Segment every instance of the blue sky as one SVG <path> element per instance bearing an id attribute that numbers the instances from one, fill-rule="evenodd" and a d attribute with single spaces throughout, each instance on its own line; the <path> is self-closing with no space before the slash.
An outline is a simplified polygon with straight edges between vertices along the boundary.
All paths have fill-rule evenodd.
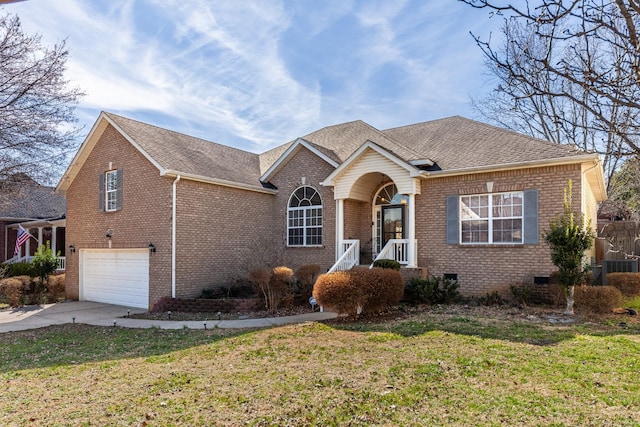
<path id="1" fill-rule="evenodd" d="M 66 38 L 70 53 L 67 78 L 87 93 L 76 111 L 87 133 L 102 109 L 177 131 L 254 152 L 264 151 L 328 125 L 359 119 L 382 129 L 455 115 L 474 118 L 469 98 L 482 96 L 490 87 L 480 52 L 468 31 L 487 37 L 501 22 L 455 0 L 378 1 L 320 0 L 29 0 L 3 6 L 4 11 L 19 14 L 26 32 L 40 32 L 46 45 Z"/>

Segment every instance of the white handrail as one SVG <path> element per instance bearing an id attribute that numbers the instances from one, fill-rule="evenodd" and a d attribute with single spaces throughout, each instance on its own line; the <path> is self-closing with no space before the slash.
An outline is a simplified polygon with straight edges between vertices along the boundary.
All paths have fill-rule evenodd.
<path id="1" fill-rule="evenodd" d="M 376 257 L 370 267 L 372 269 L 376 260 L 383 259 L 392 259 L 399 262 L 402 265 L 408 265 L 409 261 L 408 259 L 409 253 L 409 239 L 389 239 L 381 251 Z"/>
<path id="2" fill-rule="evenodd" d="M 25 262 L 30 263 L 32 262 L 34 257 L 32 256 L 25 256 L 23 257 L 15 256 L 5 261 L 4 263 L 9 264 L 21 262 Z M 55 271 L 64 271 L 66 268 L 66 257 L 55 257 L 58 261 L 58 267 Z"/>
<path id="3" fill-rule="evenodd" d="M 340 245 L 340 249 L 342 254 L 333 266 L 329 269 L 328 274 L 336 271 L 343 271 L 348 270 L 355 266 L 359 264 L 359 240 L 343 240 Z"/>

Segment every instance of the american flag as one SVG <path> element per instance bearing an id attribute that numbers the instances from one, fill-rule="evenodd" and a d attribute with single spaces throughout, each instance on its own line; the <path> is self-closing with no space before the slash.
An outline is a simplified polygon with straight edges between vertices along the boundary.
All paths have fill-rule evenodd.
<path id="1" fill-rule="evenodd" d="M 19 227 L 15 246 L 14 255 L 14 257 L 18 255 L 20 251 L 20 247 L 31 237 L 32 237 L 29 232 L 24 229 L 20 224 Z"/>

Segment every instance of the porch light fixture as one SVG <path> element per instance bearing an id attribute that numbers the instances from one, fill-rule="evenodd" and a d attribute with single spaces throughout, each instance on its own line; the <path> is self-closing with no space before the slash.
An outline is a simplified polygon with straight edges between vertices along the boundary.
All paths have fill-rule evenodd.
<path id="1" fill-rule="evenodd" d="M 156 252 L 156 248 L 154 244 L 149 242 L 148 247 L 150 254 L 152 254 Z"/>
<path id="2" fill-rule="evenodd" d="M 69 252 L 74 253 L 76 252 L 76 249 L 74 245 L 69 245 Z"/>

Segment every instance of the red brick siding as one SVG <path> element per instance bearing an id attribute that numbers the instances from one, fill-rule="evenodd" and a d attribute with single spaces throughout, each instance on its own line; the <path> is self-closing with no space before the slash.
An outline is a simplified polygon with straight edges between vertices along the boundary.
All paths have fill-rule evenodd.
<path id="1" fill-rule="evenodd" d="M 564 166 L 536 168 L 487 174 L 481 174 L 425 180 L 422 183 L 422 194 L 416 197 L 416 237 L 418 241 L 418 266 L 428 268 L 430 274 L 437 275 L 448 273 L 454 273 L 458 275 L 461 293 L 468 296 L 480 296 L 495 290 L 507 292 L 510 284 L 521 283 L 533 283 L 533 276 L 547 276 L 555 269 L 550 260 L 550 252 L 542 237 L 542 233 L 548 226 L 550 219 L 563 212 L 563 190 L 569 179 L 573 180 L 574 189 L 573 202 L 576 207 L 580 207 L 580 165 L 569 165 Z M 493 193 L 531 189 L 539 189 L 539 217 L 540 243 L 536 245 L 489 245 L 479 246 L 451 245 L 446 243 L 446 195 L 486 193 L 486 182 L 493 182 Z"/>
<path id="2" fill-rule="evenodd" d="M 333 197 L 333 189 L 319 184 L 333 171 L 333 167 L 305 148 L 301 148 L 278 172 L 271 181 L 278 189 L 278 193 L 275 199 L 274 212 L 274 236 L 283 247 L 282 263 L 294 269 L 307 264 L 319 264 L 324 271 L 331 267 L 335 260 L 335 241 L 336 203 Z M 298 187 L 303 186 L 302 178 L 305 178 L 305 185 L 315 188 L 321 195 L 323 203 L 323 247 L 311 247 L 299 248 L 286 246 L 287 224 L 287 207 L 290 196 Z"/>
<path id="3" fill-rule="evenodd" d="M 272 238 L 273 227 L 272 208 L 274 199 L 273 195 L 185 180 L 178 182 L 177 199 L 177 223 L 176 285 L 178 298 L 193 298 L 199 296 L 203 289 L 230 285 L 238 278 L 246 278 L 250 269 L 266 267 L 273 256 L 276 248 Z"/>
<path id="4" fill-rule="evenodd" d="M 67 254 L 66 286 L 67 298 L 79 299 L 79 250 L 90 248 L 108 248 L 107 229 L 113 229 L 112 248 L 147 248 L 149 243 L 153 243 L 157 250 L 150 258 L 150 298 L 150 307 L 161 297 L 170 295 L 171 271 L 171 178 L 160 176 L 158 170 L 119 133 L 109 125 L 87 158 L 84 164 L 67 191 L 67 226 L 66 245 L 75 245 L 77 252 Z M 98 175 L 109 170 L 109 162 L 112 162 L 112 169 L 123 168 L 123 210 L 115 212 L 98 212 Z"/>

